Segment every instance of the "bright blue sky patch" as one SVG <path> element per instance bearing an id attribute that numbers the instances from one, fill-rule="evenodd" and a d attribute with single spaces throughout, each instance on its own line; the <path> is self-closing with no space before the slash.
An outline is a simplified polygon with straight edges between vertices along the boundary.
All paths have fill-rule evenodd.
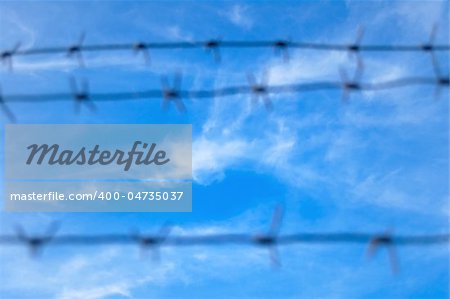
<path id="1" fill-rule="evenodd" d="M 263 232 L 268 229 L 272 211 L 277 203 L 282 203 L 286 209 L 281 232 L 361 231 L 379 233 L 391 228 L 396 234 L 448 233 L 448 114 L 448 89 L 443 89 L 439 100 L 435 100 L 433 86 L 415 86 L 384 91 L 352 93 L 347 105 L 342 105 L 340 90 L 273 95 L 274 112 L 267 113 L 262 104 L 253 107 L 247 95 L 210 99 L 189 99 L 185 101 L 188 113 L 182 116 L 172 106 L 167 113 L 161 113 L 161 101 L 156 99 L 99 103 L 96 115 L 84 107 L 77 116 L 72 102 L 10 104 L 20 123 L 193 123 L 193 212 L 184 214 L 100 214 L 34 214 L 0 213 L 1 233 L 12 233 L 14 224 L 21 223 L 30 232 L 42 232 L 51 220 L 62 220 L 61 233 L 84 233 L 129 232 L 132 226 L 152 234 L 167 220 L 175 224 L 172 234 L 194 234 L 222 232 Z M 366 246 L 321 246 L 300 245 L 280 248 L 282 269 L 271 270 L 267 249 L 235 246 L 178 248 L 162 248 L 162 263 L 156 264 L 149 259 L 139 260 L 139 247 L 48 247 L 41 260 L 30 260 L 25 247 L 0 247 L 1 280 L 0 297 L 9 298 L 281 298 L 448 298 L 449 262 L 446 246 L 398 248 L 401 274 L 392 278 L 384 249 L 370 262 L 365 257 Z M 221 39 L 228 40 L 288 39 L 317 42 L 351 43 L 360 25 L 366 28 L 363 44 L 419 44 L 427 42 L 433 23 L 438 22 L 437 44 L 449 44 L 448 2 L 433 1 L 227 2 L 80 2 L 0 2 L 0 49 L 10 49 L 20 40 L 23 48 L 69 45 L 77 41 L 82 32 L 86 33 L 86 44 Z M 124 51 L 83 54 L 87 68 L 80 69 L 76 60 L 60 55 L 27 56 L 14 58 L 14 72 L 0 69 L 0 82 L 3 94 L 69 92 L 68 76 L 87 78 L 92 92 L 136 91 L 160 88 L 160 76 L 183 72 L 183 89 L 209 89 L 233 85 L 245 85 L 247 72 L 269 73 L 269 84 L 279 84 L 339 79 L 339 67 L 353 68 L 355 62 L 342 52 L 291 50 L 289 64 L 274 54 L 273 49 L 221 49 L 222 62 L 217 65 L 211 55 L 201 49 L 187 50 L 152 50 L 151 65 L 146 67 L 141 56 Z M 363 78 L 369 82 L 409 76 L 434 76 L 430 56 L 424 53 L 363 53 L 365 65 Z M 437 55 L 442 68 L 448 73 L 448 52 Z"/>

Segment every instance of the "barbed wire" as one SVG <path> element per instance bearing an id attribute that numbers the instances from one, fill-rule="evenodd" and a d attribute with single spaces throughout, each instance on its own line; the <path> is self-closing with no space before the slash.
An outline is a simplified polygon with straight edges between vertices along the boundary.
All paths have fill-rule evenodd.
<path id="1" fill-rule="evenodd" d="M 441 89 L 449 86 L 449 75 L 443 73 L 435 54 L 438 51 L 450 51 L 450 45 L 435 45 L 435 38 L 438 26 L 434 24 L 427 42 L 415 45 L 363 45 L 362 40 L 364 32 L 363 27 L 359 28 L 354 42 L 345 44 L 310 43 L 287 40 L 239 41 L 226 41 L 219 39 L 213 39 L 204 41 L 182 42 L 148 43 L 141 42 L 125 44 L 84 45 L 85 36 L 83 32 L 76 43 L 66 47 L 55 47 L 28 49 L 20 49 L 20 43 L 16 44 L 12 49 L 0 52 L 0 59 L 12 69 L 12 60 L 15 56 L 26 55 L 61 53 L 66 53 L 67 57 L 74 57 L 78 59 L 80 66 L 86 66 L 81 52 L 88 51 L 106 51 L 131 49 L 137 53 L 142 53 L 146 63 L 150 62 L 149 49 L 204 48 L 213 54 L 216 60 L 220 61 L 220 48 L 262 48 L 273 47 L 277 53 L 288 59 L 290 48 L 337 51 L 347 51 L 350 57 L 356 57 L 356 67 L 354 75 L 350 78 L 344 69 L 339 69 L 340 81 L 312 81 L 304 83 L 275 85 L 270 85 L 267 74 L 263 74 L 262 79 L 258 83 L 253 74 L 247 74 L 247 85 L 225 87 L 214 89 L 190 90 L 181 89 L 182 77 L 180 73 L 175 74 L 172 87 L 166 77 L 161 77 L 161 89 L 144 90 L 135 92 L 115 92 L 91 93 L 89 89 L 89 81 L 82 79 L 79 85 L 73 76 L 69 80 L 70 93 L 22 94 L 2 95 L 0 88 L 0 106 L 5 116 L 12 122 L 16 122 L 16 117 L 6 103 L 21 102 L 45 102 L 73 100 L 75 104 L 75 111 L 79 112 L 83 104 L 95 113 L 97 109 L 95 102 L 163 98 L 162 107 L 166 111 L 172 102 L 178 111 L 184 114 L 187 110 L 182 99 L 199 99 L 231 96 L 243 94 L 250 94 L 254 105 L 261 100 L 268 111 L 273 111 L 273 104 L 268 96 L 275 94 L 288 93 L 299 93 L 311 91 L 336 90 L 342 90 L 342 100 L 347 103 L 350 93 L 364 91 L 376 91 L 418 85 L 435 85 L 435 98 L 439 97 Z M 363 82 L 362 77 L 364 66 L 363 60 L 360 53 L 365 51 L 403 52 L 408 51 L 429 53 L 435 77 L 407 77 L 375 82 Z"/>
<path id="2" fill-rule="evenodd" d="M 84 45 L 86 34 L 82 32 L 77 42 L 66 46 L 54 46 L 39 48 L 21 49 L 21 42 L 16 43 L 14 47 L 4 50 L 0 52 L 0 60 L 12 70 L 13 62 L 13 58 L 19 56 L 26 56 L 48 54 L 64 54 L 69 58 L 73 58 L 77 59 L 80 67 L 85 67 L 83 52 L 131 51 L 137 54 L 141 53 L 146 63 L 150 63 L 150 50 L 189 49 L 203 49 L 208 53 L 212 54 L 216 62 L 220 62 L 221 58 L 220 49 L 232 48 L 236 49 L 253 48 L 272 48 L 277 55 L 282 56 L 285 61 L 289 60 L 289 49 L 296 49 L 314 50 L 325 51 L 343 51 L 348 52 L 350 57 L 355 57 L 359 60 L 361 59 L 360 52 L 421 52 L 434 54 L 435 52 L 446 51 L 450 51 L 450 44 L 436 44 L 435 39 L 437 31 L 437 24 L 433 24 L 428 41 L 416 44 L 397 44 L 393 45 L 383 44 L 378 44 L 366 45 L 362 43 L 364 32 L 363 26 L 358 28 L 355 40 L 349 43 L 317 43 L 311 42 L 293 41 L 289 39 L 255 40 L 251 41 L 225 40 L 218 38 L 196 41 L 154 42 L 149 42 L 139 41 L 132 43 L 117 43 Z"/>
<path id="3" fill-rule="evenodd" d="M 175 74 L 171 85 L 167 77 L 161 77 L 161 89 L 152 89 L 135 92 L 113 92 L 91 93 L 88 80 L 84 79 L 77 81 L 74 76 L 69 78 L 69 92 L 55 93 L 3 95 L 0 89 L 0 106 L 4 114 L 10 121 L 15 122 L 16 118 L 8 103 L 30 103 L 64 101 L 74 101 L 76 113 L 80 111 L 82 104 L 95 113 L 97 102 L 148 99 L 162 99 L 162 109 L 167 110 L 172 102 L 178 111 L 184 114 L 187 110 L 182 99 L 201 99 L 242 95 L 250 95 L 254 103 L 261 101 L 269 112 L 274 109 L 270 96 L 276 94 L 310 92 L 328 90 L 337 90 L 342 92 L 342 101 L 347 102 L 351 93 L 365 91 L 376 91 L 413 86 L 435 86 L 435 97 L 439 97 L 440 90 L 450 85 L 449 76 L 443 73 L 437 62 L 435 52 L 450 51 L 450 45 L 435 44 L 436 29 L 434 25 L 427 42 L 408 45 L 362 44 L 364 30 L 360 28 L 353 42 L 340 44 L 332 43 L 315 43 L 295 41 L 284 39 L 249 41 L 239 41 L 216 39 L 186 42 L 146 42 L 138 41 L 134 43 L 88 45 L 84 43 L 86 35 L 82 34 L 77 42 L 68 46 L 22 49 L 19 42 L 12 48 L 0 52 L 0 60 L 12 71 L 14 57 L 49 54 L 58 54 L 77 59 L 80 67 L 86 67 L 83 52 L 131 51 L 142 56 L 148 65 L 151 61 L 150 50 L 187 49 L 203 49 L 212 54 L 216 62 L 221 62 L 221 49 L 270 48 L 288 62 L 290 55 L 289 50 L 298 49 L 325 51 L 343 51 L 356 59 L 357 67 L 353 76 L 349 76 L 345 70 L 340 70 L 340 80 L 322 81 L 275 85 L 269 84 L 268 74 L 263 74 L 258 81 L 253 74 L 247 74 L 247 84 L 211 89 L 183 90 L 181 73 Z M 240 245 L 258 246 L 269 249 L 271 263 L 275 266 L 281 265 L 277 247 L 299 244 L 321 244 L 325 245 L 342 244 L 346 245 L 362 244 L 367 246 L 367 254 L 371 256 L 382 247 L 387 250 L 391 268 L 395 274 L 398 270 L 397 256 L 395 248 L 399 246 L 429 246 L 450 244 L 450 234 L 398 235 L 388 231 L 381 233 L 340 232 L 334 233 L 302 233 L 280 234 L 280 227 L 283 215 L 282 209 L 276 208 L 269 229 L 266 233 L 241 233 L 190 235 L 171 235 L 171 226 L 164 224 L 156 234 L 143 234 L 134 229 L 129 234 L 111 233 L 95 235 L 77 234 L 58 234 L 59 225 L 55 223 L 49 226 L 44 235 L 30 235 L 20 226 L 16 226 L 16 234 L 0 235 L 0 246 L 27 246 L 32 256 L 37 256 L 46 246 L 90 246 L 113 245 L 138 245 L 144 253 L 148 249 L 152 250 L 155 259 L 159 259 L 159 251 L 161 247 Z M 362 52 L 415 52 L 431 54 L 434 77 L 408 77 L 372 82 L 362 82 L 363 66 Z"/>
<path id="4" fill-rule="evenodd" d="M 18 94 L 2 95 L 0 90 L 0 104 L 3 111 L 10 121 L 15 122 L 16 118 L 6 103 L 18 103 L 23 102 L 30 103 L 47 102 L 74 101 L 76 113 L 80 111 L 81 105 L 85 106 L 95 113 L 97 109 L 95 102 L 120 101 L 146 99 L 162 99 L 162 110 L 167 110 L 172 102 L 180 113 L 185 113 L 187 109 L 182 99 L 201 99 L 234 96 L 239 95 L 250 95 L 255 105 L 261 98 L 268 112 L 274 109 L 270 96 L 276 94 L 299 93 L 319 91 L 327 91 L 340 90 L 342 94 L 342 101 L 347 103 L 350 93 L 366 91 L 378 91 L 411 86 L 435 86 L 435 98 L 439 98 L 441 88 L 449 86 L 450 79 L 444 76 L 428 77 L 407 77 L 375 82 L 362 82 L 358 73 L 352 78 L 348 78 L 347 73 L 341 69 L 341 81 L 316 81 L 293 84 L 269 85 L 266 78 L 258 83 L 252 74 L 248 74 L 248 85 L 240 85 L 211 89 L 186 90 L 181 88 L 181 74 L 175 74 L 173 85 L 169 84 L 167 77 L 161 78 L 161 89 L 154 89 L 131 92 L 116 92 L 90 93 L 88 81 L 83 79 L 79 85 L 73 76 L 69 78 L 69 84 L 70 92 L 64 93 Z"/>
<path id="5" fill-rule="evenodd" d="M 280 235 L 280 230 L 284 210 L 278 206 L 273 213 L 269 228 L 266 233 L 238 233 L 191 235 L 182 235 L 178 236 L 170 234 L 172 226 L 166 223 L 154 234 L 142 234 L 137 230 L 131 230 L 129 234 L 113 234 L 115 233 L 97 235 L 75 234 L 58 235 L 59 222 L 51 222 L 44 235 L 28 235 L 21 226 L 16 226 L 16 235 L 0 235 L 0 245 L 24 245 L 29 248 L 32 257 L 38 257 L 45 246 L 91 246 L 114 245 L 138 245 L 144 254 L 147 249 L 154 250 L 154 259 L 159 260 L 159 249 L 164 246 L 180 247 L 189 246 L 246 245 L 264 247 L 269 249 L 271 264 L 276 267 L 281 265 L 277 247 L 299 244 L 321 244 L 325 245 L 340 244 L 367 244 L 367 255 L 371 256 L 382 247 L 386 248 L 393 273 L 398 272 L 398 265 L 395 247 L 400 246 L 422 246 L 445 245 L 450 244 L 450 233 L 418 235 L 396 235 L 390 230 L 378 234 L 351 232 L 325 233 L 297 233 Z"/>

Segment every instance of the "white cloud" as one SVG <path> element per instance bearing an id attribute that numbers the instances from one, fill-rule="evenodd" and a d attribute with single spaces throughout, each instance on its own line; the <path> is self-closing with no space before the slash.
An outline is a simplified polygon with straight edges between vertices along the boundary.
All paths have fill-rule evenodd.
<path id="1" fill-rule="evenodd" d="M 124 296 L 121 298 L 132 298 L 127 285 L 122 285 L 116 283 L 112 284 L 99 287 L 95 287 L 83 289 L 78 288 L 69 290 L 63 290 L 59 297 L 59 298 L 64 299 L 98 299 L 107 298 L 113 295 L 119 295 Z"/>
<path id="2" fill-rule="evenodd" d="M 210 140 L 205 137 L 201 137 L 194 141 L 193 148 L 193 173 L 194 179 L 198 182 L 206 184 L 210 183 L 213 181 L 222 179 L 224 175 L 224 171 L 230 168 L 249 156 L 250 144 L 244 140 Z"/>
<path id="3" fill-rule="evenodd" d="M 234 4 L 229 10 L 222 14 L 229 20 L 229 21 L 235 25 L 248 30 L 252 28 L 253 26 L 253 21 L 249 15 L 249 11 L 248 13 L 249 8 L 243 5 L 239 4 Z"/>
<path id="4" fill-rule="evenodd" d="M 169 39 L 180 41 L 192 41 L 194 36 L 190 33 L 186 32 L 179 26 L 174 25 L 172 26 L 168 26 L 167 28 L 163 28 L 162 31 L 165 32 L 164 36 Z"/>
<path id="5" fill-rule="evenodd" d="M 373 128 L 384 131 L 387 135 L 404 130 L 426 130 L 445 121 L 446 115 L 440 103 L 427 103 L 433 99 L 431 94 L 426 97 L 418 96 L 417 89 L 413 88 L 351 94 L 350 102 L 346 106 L 342 105 L 339 90 L 334 93 L 326 92 L 304 93 L 293 95 L 273 95 L 275 110 L 272 114 L 262 113 L 261 106 L 253 110 L 247 97 L 239 97 L 214 100 L 202 132 L 194 141 L 194 177 L 198 182 L 208 184 L 225 178 L 226 171 L 230 169 L 251 169 L 257 172 L 269 173 L 291 187 L 313 191 L 317 188 L 331 192 L 356 189 L 364 190 L 365 194 L 348 192 L 349 201 L 363 198 L 368 203 L 385 206 L 389 200 L 395 202 L 396 208 L 409 209 L 408 199 L 412 194 L 408 185 L 402 183 L 396 186 L 394 182 L 387 188 L 383 189 L 381 182 L 358 187 L 358 182 L 364 181 L 367 177 L 363 170 L 367 161 L 361 160 L 365 153 L 385 142 L 381 135 L 365 136 Z M 298 52 L 293 51 L 289 63 L 282 62 L 278 59 L 272 59 L 259 70 L 267 70 L 270 76 L 269 84 L 285 84 L 318 80 L 340 80 L 338 71 L 339 67 L 354 64 L 343 52 Z M 402 58 L 395 63 L 383 57 L 370 57 L 363 57 L 366 65 L 363 81 L 373 82 L 389 80 L 414 74 L 415 65 Z M 311 102 L 313 98 L 317 108 L 313 108 L 302 114 L 301 101 Z M 418 200 L 421 206 L 427 202 L 425 191 Z M 380 156 L 373 163 L 380 163 L 390 155 L 388 150 L 384 157 Z M 417 173 L 431 171 L 425 167 L 416 167 Z M 384 171 L 391 172 L 393 166 L 383 163 Z M 401 176 L 411 175 L 402 170 Z M 384 192 L 377 192 L 381 188 Z"/>

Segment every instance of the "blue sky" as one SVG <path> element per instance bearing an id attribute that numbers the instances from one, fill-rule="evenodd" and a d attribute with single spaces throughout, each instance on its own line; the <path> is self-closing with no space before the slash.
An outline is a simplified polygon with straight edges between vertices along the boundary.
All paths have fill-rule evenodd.
<path id="1" fill-rule="evenodd" d="M 342 105 L 340 91 L 329 91 L 271 96 L 276 109 L 268 115 L 261 104 L 255 108 L 247 96 L 185 101 L 189 112 L 182 116 L 172 107 L 167 114 L 161 113 L 159 100 L 99 103 L 96 115 L 87 109 L 76 115 L 70 102 L 9 105 L 21 123 L 193 123 L 193 212 L 156 214 L 110 213 L 0 213 L 0 233 L 12 233 L 13 224 L 20 223 L 29 231 L 39 233 L 53 220 L 62 220 L 61 233 L 79 233 L 128 232 L 132 226 L 149 233 L 157 231 L 166 220 L 174 223 L 173 235 L 227 232 L 262 232 L 268 228 L 272 211 L 278 202 L 286 207 L 282 232 L 364 231 L 378 233 L 390 228 L 400 234 L 448 232 L 448 130 L 449 102 L 448 89 L 443 90 L 440 100 L 434 100 L 432 87 L 409 87 L 392 90 L 351 94 L 349 105 Z M 391 275 L 386 253 L 383 249 L 372 261 L 365 258 L 366 246 L 325 246 L 297 245 L 280 249 L 282 268 L 274 271 L 270 266 L 267 250 L 253 247 L 221 247 L 163 248 L 161 263 L 139 259 L 139 247 L 106 247 L 47 248 L 40 260 L 30 260 L 25 247 L 0 247 L 0 298 L 212 298 L 449 298 L 449 249 L 443 246 L 424 248 L 398 247 L 401 272 L 396 278 Z M 25 48 L 70 45 L 85 31 L 87 44 L 145 41 L 171 41 L 219 38 L 238 40 L 251 40 L 289 38 L 308 41 L 345 43 L 353 41 L 359 25 L 366 27 L 363 43 L 416 44 L 427 42 L 433 22 L 440 24 L 436 41 L 445 45 L 449 43 L 448 2 L 427 1 L 231 2 L 194 1 L 144 2 L 2 2 L 0 6 L 0 49 L 9 49 L 19 40 Z M 68 75 L 88 78 L 92 92 L 141 90 L 159 88 L 160 75 L 182 71 L 184 89 L 210 88 L 246 84 L 246 72 L 269 72 L 272 84 L 338 79 L 338 67 L 352 68 L 354 64 L 343 52 L 290 51 L 291 59 L 287 64 L 270 49 L 222 50 L 222 64 L 216 64 L 210 54 L 197 50 L 152 51 L 150 67 L 131 52 L 85 53 L 86 69 L 79 69 L 76 61 L 57 55 L 14 58 L 14 73 L 0 68 L 0 82 L 4 95 L 22 93 L 68 92 Z M 364 80 L 384 80 L 412 75 L 433 76 L 430 57 L 423 53 L 364 53 Z M 438 55 L 442 67 L 448 66 L 448 53 Z M 3 125 L 9 121 L 0 115 Z"/>

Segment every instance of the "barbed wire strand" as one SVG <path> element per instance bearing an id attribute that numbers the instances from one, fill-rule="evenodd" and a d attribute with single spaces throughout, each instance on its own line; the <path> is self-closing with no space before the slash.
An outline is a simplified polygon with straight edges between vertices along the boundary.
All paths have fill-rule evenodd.
<path id="1" fill-rule="evenodd" d="M 261 96 L 268 111 L 273 110 L 273 105 L 268 96 L 277 94 L 298 93 L 332 90 L 341 90 L 344 101 L 348 101 L 349 94 L 353 92 L 372 91 L 378 91 L 413 86 L 434 86 L 436 90 L 435 97 L 439 97 L 438 89 L 449 86 L 449 77 L 407 77 L 375 82 L 359 82 L 360 78 L 349 79 L 346 74 L 342 73 L 341 81 L 316 81 L 294 84 L 270 85 L 266 82 L 256 83 L 253 78 L 249 80 L 250 85 L 231 86 L 214 89 L 189 90 L 181 89 L 181 76 L 176 74 L 174 86 L 169 85 L 165 76 L 161 89 L 154 89 L 131 92 L 116 92 L 90 93 L 87 79 L 81 80 L 81 88 L 77 87 L 75 77 L 69 77 L 69 84 L 70 92 L 33 94 L 22 94 L 0 95 L 0 103 L 4 113 L 10 121 L 14 122 L 16 118 L 6 104 L 23 102 L 28 103 L 74 101 L 76 106 L 76 112 L 79 112 L 81 104 L 85 105 L 93 112 L 98 111 L 95 102 L 121 101 L 149 99 L 163 99 L 163 110 L 167 110 L 172 101 L 179 112 L 184 113 L 188 111 L 182 99 L 200 99 L 226 97 L 240 95 L 251 95 L 255 103 Z"/>
<path id="2" fill-rule="evenodd" d="M 4 50 L 0 52 L 0 60 L 12 70 L 14 57 L 47 54 L 64 54 L 69 58 L 76 58 L 81 68 L 85 66 L 82 52 L 98 52 L 126 50 L 136 53 L 141 53 L 147 65 L 150 63 L 150 50 L 189 49 L 205 49 L 207 53 L 211 53 L 216 62 L 220 62 L 221 58 L 220 49 L 227 48 L 241 49 L 248 48 L 273 48 L 276 54 L 283 57 L 285 61 L 289 61 L 289 49 L 297 49 L 327 51 L 344 51 L 348 52 L 350 57 L 354 57 L 358 60 L 362 59 L 360 55 L 361 52 L 419 52 L 430 53 L 433 57 L 435 52 L 446 51 L 450 51 L 450 45 L 446 44 L 435 44 L 435 39 L 437 31 L 437 24 L 433 24 L 428 41 L 424 43 L 412 44 L 396 44 L 392 45 L 384 44 L 375 44 L 369 45 L 361 44 L 365 30 L 362 26 L 359 27 L 354 42 L 348 43 L 321 43 L 294 41 L 290 39 L 256 40 L 252 41 L 224 40 L 220 38 L 197 41 L 151 42 L 138 41 L 133 43 L 118 43 L 85 45 L 86 33 L 82 32 L 77 42 L 66 46 L 54 46 L 38 48 L 21 49 L 21 42 L 16 43 L 14 47 Z"/>
<path id="3" fill-rule="evenodd" d="M 3 51 L 1 55 L 2 59 L 9 59 L 15 56 L 20 56 L 42 54 L 60 54 L 87 52 L 123 50 L 128 50 L 133 51 L 145 49 L 188 49 L 201 48 L 205 49 L 224 48 L 268 48 L 283 49 L 287 48 L 300 49 L 343 51 L 354 52 L 363 51 L 372 52 L 418 52 L 441 51 L 450 51 L 450 45 L 445 44 L 437 45 L 433 44 L 399 45 L 383 45 L 341 44 L 311 43 L 286 40 L 282 40 L 240 41 L 234 41 L 204 40 L 206 41 L 182 42 L 142 42 L 118 44 L 109 44 L 87 45 L 78 44 L 65 47 L 53 47 L 25 49 L 20 50 L 20 43 L 10 50 Z"/>
<path id="4" fill-rule="evenodd" d="M 370 257 L 383 246 L 388 252 L 392 270 L 395 274 L 398 269 L 394 247 L 399 246 L 421 246 L 446 245 L 450 244 L 450 234 L 446 233 L 417 235 L 396 235 L 389 230 L 378 234 L 354 232 L 320 233 L 296 233 L 280 235 L 281 224 L 283 217 L 283 210 L 282 206 L 277 206 L 273 213 L 269 228 L 266 233 L 236 233 L 193 235 L 170 235 L 172 225 L 167 223 L 161 227 L 157 234 L 142 234 L 135 230 L 130 230 L 129 234 L 112 233 L 96 235 L 76 234 L 57 234 L 61 222 L 54 222 L 49 225 L 45 233 L 41 235 L 28 235 L 20 225 L 15 226 L 16 234 L 12 235 L 0 235 L 0 245 L 4 246 L 15 245 L 24 245 L 28 247 L 32 257 L 38 257 L 45 246 L 91 246 L 114 245 L 138 245 L 143 252 L 149 249 L 156 251 L 163 246 L 181 247 L 186 246 L 246 245 L 264 247 L 269 249 L 272 266 L 281 266 L 277 247 L 299 244 L 320 244 L 324 245 L 341 244 L 347 245 L 354 244 L 367 244 L 367 253 Z M 159 259 L 159 252 L 153 255 Z"/>

